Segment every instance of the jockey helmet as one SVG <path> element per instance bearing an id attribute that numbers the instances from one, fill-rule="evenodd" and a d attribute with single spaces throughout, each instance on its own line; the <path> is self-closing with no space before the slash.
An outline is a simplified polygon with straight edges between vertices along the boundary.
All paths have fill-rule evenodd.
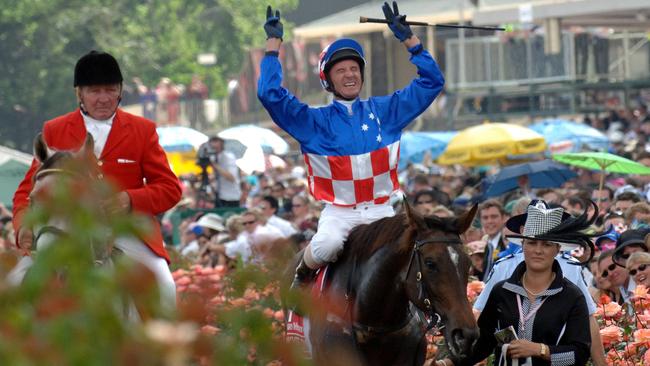
<path id="1" fill-rule="evenodd" d="M 103 52 L 92 50 L 77 61 L 74 72 L 74 87 L 81 86 L 97 85 L 116 84 L 122 84 L 123 78 L 117 60 L 110 54 Z"/>
<path id="2" fill-rule="evenodd" d="M 322 86 L 326 91 L 333 92 L 331 83 L 328 74 L 330 70 L 337 62 L 349 59 L 356 61 L 359 65 L 361 72 L 361 79 L 364 80 L 364 68 L 366 63 L 361 45 L 355 40 L 348 38 L 342 38 L 335 41 L 323 49 L 320 55 L 319 64 L 319 72 L 320 82 Z"/>

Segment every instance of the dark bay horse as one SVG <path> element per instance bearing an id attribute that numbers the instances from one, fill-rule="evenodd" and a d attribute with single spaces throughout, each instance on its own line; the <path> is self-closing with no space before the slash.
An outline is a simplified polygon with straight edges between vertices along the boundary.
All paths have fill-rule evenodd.
<path id="1" fill-rule="evenodd" d="M 463 249 L 460 236 L 470 225 L 476 212 L 476 206 L 458 218 L 422 217 L 405 203 L 403 213 L 354 228 L 338 260 L 329 266 L 331 282 L 312 308 L 325 308 L 325 311 L 309 310 L 311 343 L 314 361 L 319 365 L 423 365 L 426 353 L 425 333 L 428 327 L 423 315 L 439 325 L 444 325 L 443 333 L 453 359 L 459 360 L 467 356 L 479 333 L 466 294 L 466 288 L 470 261 Z"/>

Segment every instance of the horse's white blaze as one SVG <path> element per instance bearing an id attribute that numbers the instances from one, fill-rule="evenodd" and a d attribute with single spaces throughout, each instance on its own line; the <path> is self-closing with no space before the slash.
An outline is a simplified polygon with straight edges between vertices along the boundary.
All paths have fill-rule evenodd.
<path id="1" fill-rule="evenodd" d="M 459 255 L 458 253 L 453 247 L 449 246 L 448 245 L 447 249 L 452 262 L 456 268 L 460 276 L 459 259 Z"/>

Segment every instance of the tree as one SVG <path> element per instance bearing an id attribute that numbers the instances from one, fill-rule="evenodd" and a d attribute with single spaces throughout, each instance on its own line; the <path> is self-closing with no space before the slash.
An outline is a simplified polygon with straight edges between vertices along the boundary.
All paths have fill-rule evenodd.
<path id="1" fill-rule="evenodd" d="M 120 63 L 127 83 L 137 76 L 148 85 L 154 85 L 164 76 L 178 83 L 188 83 L 194 74 L 202 75 L 207 82 L 214 97 L 225 96 L 227 80 L 238 72 L 246 49 L 263 45 L 264 35 L 262 28 L 267 3 L 254 0 L 152 0 L 115 0 L 111 2 L 96 0 L 52 0 L 48 1 L 28 0 L 0 0 L 0 70 L 4 71 L 0 84 L 0 143 L 26 151 L 30 150 L 32 139 L 44 121 L 74 108 L 75 102 L 72 89 L 72 67 L 80 56 L 92 49 L 104 50 L 115 55 Z M 218 60 L 215 66 L 205 67 L 198 64 L 196 60 L 198 53 L 214 52 Z M 273 0 L 268 3 L 283 11 L 296 7 L 298 0 Z"/>

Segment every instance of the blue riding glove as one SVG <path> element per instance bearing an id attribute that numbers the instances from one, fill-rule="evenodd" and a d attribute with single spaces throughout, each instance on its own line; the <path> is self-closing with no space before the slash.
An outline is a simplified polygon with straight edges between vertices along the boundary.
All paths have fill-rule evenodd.
<path id="1" fill-rule="evenodd" d="M 396 1 L 393 1 L 393 10 L 386 1 L 382 7 L 382 8 L 389 27 L 397 38 L 402 42 L 406 40 L 411 37 L 413 33 L 409 26 L 406 22 L 406 15 L 400 15 L 399 12 Z"/>
<path id="2" fill-rule="evenodd" d="M 283 39 L 283 25 L 280 19 L 280 13 L 277 9 L 274 16 L 270 4 L 267 8 L 267 19 L 264 25 L 264 29 L 266 33 L 267 39 L 272 38 L 276 38 Z"/>

